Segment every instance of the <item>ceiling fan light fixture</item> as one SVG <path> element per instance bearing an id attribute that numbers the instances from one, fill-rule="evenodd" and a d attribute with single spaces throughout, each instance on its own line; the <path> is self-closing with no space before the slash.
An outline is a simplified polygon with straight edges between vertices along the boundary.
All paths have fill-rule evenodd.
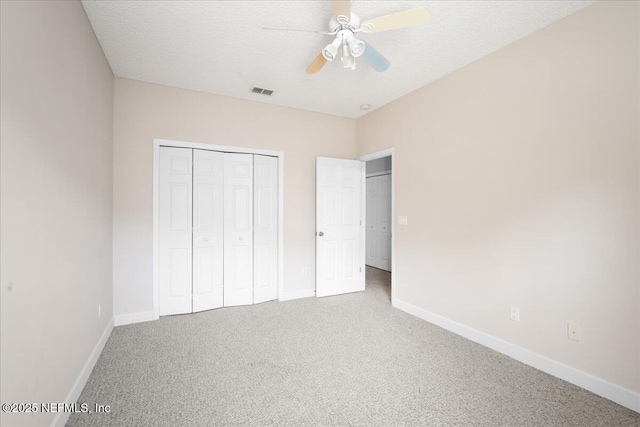
<path id="1" fill-rule="evenodd" d="M 364 51 L 365 47 L 365 43 L 362 41 L 357 39 L 351 34 L 347 39 L 347 43 L 349 47 L 351 55 L 354 57 L 358 57 L 362 55 Z"/>
<path id="2" fill-rule="evenodd" d="M 322 51 L 322 56 L 328 61 L 332 61 L 334 60 L 337 53 L 337 48 L 331 44 L 328 44 Z"/>
<path id="3" fill-rule="evenodd" d="M 333 61 L 336 57 L 338 52 L 338 48 L 342 45 L 342 41 L 340 37 L 336 37 L 333 42 L 328 45 L 322 50 L 322 54 L 324 58 L 328 61 Z"/>
<path id="4" fill-rule="evenodd" d="M 342 59 L 344 69 L 345 68 L 351 68 L 353 71 L 355 68 L 355 58 L 350 54 L 350 50 L 348 45 L 345 44 L 343 47 L 343 55 L 341 59 Z"/>

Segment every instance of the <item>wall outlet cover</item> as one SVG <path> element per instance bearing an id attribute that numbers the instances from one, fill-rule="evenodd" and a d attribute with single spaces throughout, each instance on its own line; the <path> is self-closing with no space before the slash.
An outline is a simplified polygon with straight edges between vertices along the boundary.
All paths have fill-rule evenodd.
<path id="1" fill-rule="evenodd" d="M 403 225 L 407 225 L 408 223 L 408 217 L 406 216 L 398 216 L 398 224 Z"/>
<path id="2" fill-rule="evenodd" d="M 511 307 L 510 312 L 510 316 L 511 320 L 519 322 L 520 321 L 519 308 L 515 307 Z"/>
<path id="3" fill-rule="evenodd" d="M 580 342 L 581 338 L 580 333 L 580 329 L 579 325 L 576 324 L 571 322 L 568 322 L 567 327 L 567 338 L 575 341 Z"/>

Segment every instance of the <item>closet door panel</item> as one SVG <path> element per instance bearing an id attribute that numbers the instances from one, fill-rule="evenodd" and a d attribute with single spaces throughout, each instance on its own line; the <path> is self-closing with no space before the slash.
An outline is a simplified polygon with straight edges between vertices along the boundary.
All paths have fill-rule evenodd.
<path id="1" fill-rule="evenodd" d="M 254 283 L 254 303 L 277 299 L 278 265 L 277 258 L 278 252 L 278 159 L 274 157 L 254 155 Z"/>
<path id="2" fill-rule="evenodd" d="M 223 307 L 223 235 L 223 211 L 224 154 L 220 152 L 201 150 L 194 150 L 193 165 L 193 292 L 193 312 Z"/>
<path id="3" fill-rule="evenodd" d="M 224 306 L 246 305 L 253 303 L 253 154 L 236 154 L 224 153 L 224 160 L 224 300 Z"/>
<path id="4" fill-rule="evenodd" d="M 383 175 L 379 177 L 378 190 L 378 234 L 379 238 L 378 245 L 378 268 L 388 271 L 390 271 L 391 265 L 391 179 L 391 175 Z"/>
<path id="5" fill-rule="evenodd" d="M 158 218 L 159 246 L 158 260 L 159 264 L 159 315 L 167 315 L 187 313 L 192 312 L 192 160 L 193 150 L 181 148 L 160 147 Z"/>
<path id="6" fill-rule="evenodd" d="M 371 177 L 366 179 L 366 261 L 366 265 L 376 266 L 378 255 L 377 248 L 378 250 L 377 216 L 378 212 L 377 205 L 378 177 Z"/>

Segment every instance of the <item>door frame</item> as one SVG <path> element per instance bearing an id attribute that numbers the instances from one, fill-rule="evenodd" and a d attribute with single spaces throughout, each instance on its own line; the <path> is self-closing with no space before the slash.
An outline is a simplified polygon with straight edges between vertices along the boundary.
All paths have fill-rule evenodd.
<path id="1" fill-rule="evenodd" d="M 360 156 L 356 159 L 364 162 L 390 156 L 391 158 L 391 241 L 391 305 L 395 307 L 396 295 L 396 273 L 395 248 L 395 163 L 394 147 L 385 149 Z M 361 203 L 362 203 L 364 222 L 366 222 L 366 178 L 364 185 L 365 191 L 363 191 Z M 366 232 L 362 237 L 362 244 L 365 249 L 366 247 Z"/>
<path id="2" fill-rule="evenodd" d="M 159 220 L 158 216 L 159 188 L 159 161 L 160 147 L 164 146 L 169 147 L 195 149 L 232 153 L 253 154 L 270 156 L 278 158 L 278 301 L 283 297 L 284 265 L 283 231 L 284 225 L 284 152 L 268 150 L 202 143 L 162 139 L 153 139 L 153 265 L 152 302 L 153 320 L 159 319 L 159 271 L 158 253 L 159 249 Z"/>

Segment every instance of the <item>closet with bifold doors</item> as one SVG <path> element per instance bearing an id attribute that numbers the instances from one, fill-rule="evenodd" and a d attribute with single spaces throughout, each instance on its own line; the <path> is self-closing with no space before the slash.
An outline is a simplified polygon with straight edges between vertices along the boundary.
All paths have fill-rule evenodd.
<path id="1" fill-rule="evenodd" d="M 168 147 L 163 146 L 159 148 L 158 193 L 158 299 L 160 315 L 182 314 L 229 306 L 247 305 L 277 299 L 278 265 L 278 158 L 264 155 L 222 152 L 199 149 Z"/>

